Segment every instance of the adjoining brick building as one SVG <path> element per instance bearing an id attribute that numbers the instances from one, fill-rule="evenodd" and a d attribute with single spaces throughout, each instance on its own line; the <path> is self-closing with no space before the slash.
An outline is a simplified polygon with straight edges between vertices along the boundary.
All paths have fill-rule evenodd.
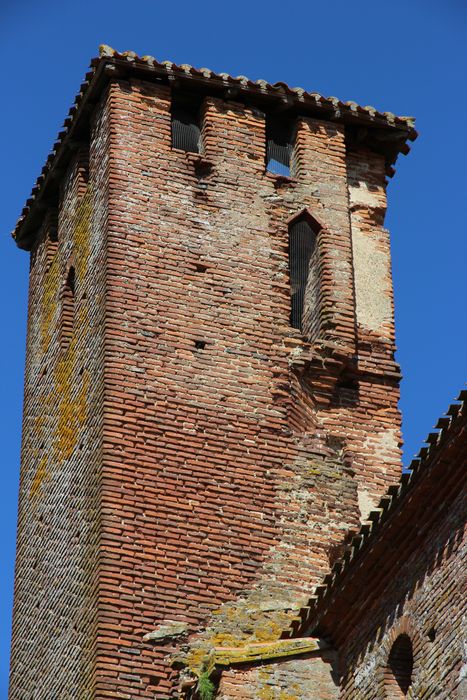
<path id="1" fill-rule="evenodd" d="M 465 524 L 467 509 L 467 493 L 465 486 L 467 459 L 467 391 L 463 390 L 427 438 L 426 443 L 399 482 L 391 487 L 346 548 L 345 555 L 338 560 L 284 637 L 289 638 L 316 635 L 339 651 L 340 699 L 373 700 L 380 698 L 460 699 L 467 697 L 466 607 L 467 581 Z"/>
<path id="2" fill-rule="evenodd" d="M 460 476 L 463 408 L 439 451 L 407 496 L 388 490 L 400 477 L 399 369 L 394 360 L 394 330 L 389 235 L 384 227 L 386 181 L 398 156 L 416 136 L 412 120 L 296 89 L 158 61 L 102 47 L 16 227 L 16 243 L 31 252 L 28 334 L 11 680 L 11 700 L 134 698 L 310 698 L 397 697 L 411 681 L 420 658 L 428 600 L 402 608 L 398 593 L 390 588 L 392 562 L 379 575 L 374 617 L 365 619 L 365 589 L 346 562 L 355 558 L 372 572 L 379 552 L 393 551 L 384 534 L 396 517 L 367 538 L 377 503 L 386 515 L 391 500 L 413 526 L 418 507 L 427 510 L 432 476 L 445 463 Z M 463 514 L 457 504 L 452 514 L 426 526 L 421 544 L 445 546 Z M 434 566 L 447 576 L 431 585 L 445 591 L 445 605 L 461 607 L 451 568 L 440 561 Z M 424 566 L 433 565 L 433 549 L 414 563 L 405 547 L 406 587 L 416 588 Z M 444 657 L 447 637 L 435 621 L 431 651 L 443 640 L 443 652 L 427 652 L 431 664 Z M 402 640 L 375 655 L 370 647 L 381 642 L 384 626 Z M 314 605 L 309 594 L 327 574 L 326 588 Z M 441 512 L 456 495 L 454 488 L 439 506 Z M 384 659 L 385 687 L 376 686 Z M 457 645 L 451 667 L 458 667 Z"/>

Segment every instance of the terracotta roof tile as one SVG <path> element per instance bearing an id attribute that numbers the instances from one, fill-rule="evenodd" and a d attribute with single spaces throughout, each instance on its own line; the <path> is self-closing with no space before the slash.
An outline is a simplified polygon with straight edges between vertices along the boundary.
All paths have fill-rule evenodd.
<path id="1" fill-rule="evenodd" d="M 381 112 L 370 106 L 361 106 L 352 101 L 344 102 L 335 97 L 326 97 L 299 87 L 289 87 L 285 82 L 269 83 L 264 80 L 252 81 L 244 76 L 233 77 L 226 73 L 217 73 L 207 68 L 198 69 L 188 64 L 177 65 L 169 61 L 159 61 L 152 56 L 138 56 L 135 52 L 129 51 L 120 53 L 106 45 L 100 45 L 99 56 L 91 60 L 91 70 L 87 73 L 78 93 L 55 143 L 24 207 L 13 234 L 19 246 L 28 248 L 34 235 L 35 221 L 28 221 L 33 210 L 37 216 L 40 212 L 40 197 L 49 172 L 56 166 L 62 151 L 66 150 L 67 142 L 86 101 L 104 72 L 105 65 L 126 66 L 145 71 L 149 79 L 151 72 L 157 75 L 203 82 L 208 81 L 213 87 L 223 85 L 245 91 L 252 97 L 256 96 L 281 97 L 293 104 L 313 106 L 322 111 L 323 118 L 332 118 L 387 129 L 396 130 L 397 146 L 388 164 L 388 176 L 393 174 L 392 164 L 396 160 L 398 152 L 408 152 L 409 148 L 405 140 L 414 140 L 418 133 L 414 130 L 414 117 L 396 116 L 389 112 Z"/>
<path id="2" fill-rule="evenodd" d="M 165 68 L 176 73 L 185 73 L 193 76 L 200 75 L 209 79 L 220 79 L 229 83 L 240 83 L 252 88 L 259 87 L 264 90 L 276 93 L 281 92 L 295 96 L 313 98 L 324 103 L 329 103 L 342 109 L 346 109 L 351 111 L 365 113 L 371 116 L 380 118 L 390 123 L 398 123 L 413 130 L 415 121 L 413 117 L 397 116 L 389 112 L 380 112 L 371 106 L 363 107 L 352 101 L 343 102 L 335 97 L 326 97 L 316 93 L 308 92 L 300 87 L 291 87 L 286 83 L 281 81 L 271 84 L 264 80 L 252 81 L 244 75 L 234 77 L 226 73 L 217 73 L 207 68 L 198 69 L 188 64 L 182 64 L 178 65 L 167 61 L 159 62 L 154 56 L 138 56 L 133 52 L 119 52 L 106 45 L 100 45 L 100 59 L 93 59 L 91 66 L 95 66 L 97 61 L 103 58 L 125 59 L 140 64 L 144 64 L 154 67 Z"/>

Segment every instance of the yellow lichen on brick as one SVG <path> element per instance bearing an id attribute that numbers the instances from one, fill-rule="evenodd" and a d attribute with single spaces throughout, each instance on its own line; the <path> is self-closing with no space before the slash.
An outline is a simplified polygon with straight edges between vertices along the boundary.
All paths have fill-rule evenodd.
<path id="1" fill-rule="evenodd" d="M 53 329 L 53 323 L 57 310 L 59 282 L 59 265 L 57 256 L 55 256 L 49 268 L 45 273 L 44 281 L 42 289 L 42 297 L 41 308 L 42 312 L 40 329 L 41 333 L 41 349 L 43 353 L 47 352 L 51 340 Z"/>
<path id="2" fill-rule="evenodd" d="M 257 673 L 258 683 L 258 700 L 299 700 L 302 696 L 299 688 L 290 688 L 286 691 L 276 686 L 271 684 L 271 668 L 260 668 Z M 272 671 L 276 670 L 273 667 Z"/>
<path id="3" fill-rule="evenodd" d="M 84 424 L 86 417 L 86 400 L 89 384 L 89 376 L 87 372 L 83 373 L 82 382 L 79 390 L 75 394 L 76 381 L 75 377 L 76 363 L 76 340 L 73 339 L 66 353 L 59 361 L 56 371 L 55 391 L 58 404 L 58 417 L 55 435 L 54 451 L 55 457 L 59 462 L 70 457 L 75 447 L 78 437 L 80 427 Z"/>
<path id="4" fill-rule="evenodd" d="M 86 272 L 90 253 L 89 244 L 89 229 L 91 220 L 92 208 L 92 192 L 90 186 L 88 185 L 86 192 L 77 206 L 73 221 L 74 243 L 76 255 L 76 266 L 79 279 L 83 279 Z"/>
<path id="5" fill-rule="evenodd" d="M 54 388 L 47 398 L 45 403 L 56 405 L 58 414 L 54 430 L 52 451 L 54 464 L 57 464 L 71 456 L 76 445 L 80 427 L 85 423 L 89 376 L 86 370 L 83 374 L 77 390 L 77 341 L 76 329 L 79 329 L 80 339 L 87 336 L 88 322 L 86 310 L 82 309 L 74 320 L 73 336 L 69 345 L 59 358 L 54 373 Z M 74 259 L 79 279 L 84 281 L 89 259 L 89 231 L 92 209 L 92 193 L 89 186 L 78 204 L 72 221 Z M 42 299 L 41 340 L 42 351 L 46 354 L 53 332 L 53 323 L 57 313 L 57 305 L 59 300 L 60 270 L 58 256 L 55 256 L 45 275 Z M 37 493 L 44 476 L 38 468 L 30 492 Z M 38 430 L 41 430 L 44 420 L 41 415 L 37 421 Z"/>
<path id="6" fill-rule="evenodd" d="M 88 320 L 86 310 L 82 309 L 75 319 L 73 337 L 66 351 L 60 358 L 55 373 L 55 392 L 58 405 L 58 420 L 55 434 L 54 455 L 59 462 L 71 456 L 78 440 L 79 430 L 86 420 L 86 401 L 89 385 L 89 376 L 86 370 L 83 374 L 80 387 L 76 392 L 77 350 L 77 339 L 76 330 L 78 328 L 81 340 L 88 335 Z M 89 232 L 92 210 L 92 194 L 91 189 L 88 185 L 86 192 L 77 205 L 72 224 L 75 261 L 78 279 L 85 280 L 89 258 Z"/>
<path id="7" fill-rule="evenodd" d="M 30 497 L 35 498 L 39 493 L 42 485 L 45 480 L 49 478 L 49 473 L 47 469 L 48 458 L 45 454 L 40 461 L 37 468 L 31 485 L 30 492 Z"/>
<path id="8" fill-rule="evenodd" d="M 296 613 L 292 610 L 276 610 L 266 617 L 260 605 L 256 605 L 250 600 L 246 600 L 240 603 L 229 602 L 214 611 L 213 625 L 207 629 L 204 636 L 193 641 L 188 651 L 179 654 L 173 659 L 183 662 L 191 672 L 198 676 L 202 669 L 216 664 L 216 648 L 237 649 L 241 650 L 251 644 L 279 642 L 280 637 L 284 628 L 290 624 L 290 618 Z"/>
<path id="9" fill-rule="evenodd" d="M 300 700 L 300 693 L 297 694 L 295 693 L 292 694 L 287 691 L 281 690 L 269 685 L 258 690 L 258 700 Z"/>
<path id="10" fill-rule="evenodd" d="M 274 641 L 279 639 L 281 635 L 283 630 L 282 626 L 271 619 L 262 620 L 256 625 L 255 632 L 255 640 L 262 642 Z"/>

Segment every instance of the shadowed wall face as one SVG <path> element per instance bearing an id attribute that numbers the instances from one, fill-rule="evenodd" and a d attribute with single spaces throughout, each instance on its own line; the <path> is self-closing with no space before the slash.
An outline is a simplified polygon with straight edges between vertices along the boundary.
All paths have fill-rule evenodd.
<path id="1" fill-rule="evenodd" d="M 47 211 L 31 255 L 30 283 L 20 495 L 16 569 L 10 691 L 11 700 L 31 698 L 89 699 L 95 697 L 93 680 L 96 660 L 98 564 L 101 501 L 99 490 L 102 462 L 103 386 L 103 328 L 105 309 L 105 289 L 108 143 L 106 136 L 106 113 L 103 105 L 96 109 L 92 120 L 90 146 L 86 142 L 69 165 L 54 206 Z"/>
<path id="2" fill-rule="evenodd" d="M 369 605 L 357 627 L 340 649 L 342 667 L 346 669 L 343 676 L 341 697 L 346 700 L 361 696 L 373 700 L 381 698 L 396 699 L 405 697 L 450 698 L 462 700 L 467 688 L 465 676 L 465 650 L 463 646 L 463 633 L 465 606 L 466 535 L 465 530 L 466 494 L 461 492 L 450 504 L 449 510 L 439 521 L 434 511 L 432 530 L 424 533 L 423 541 L 407 560 L 401 562 L 392 580 L 378 593 L 375 602 L 368 595 Z M 422 504 L 418 523 L 426 517 L 426 508 Z"/>
<path id="3" fill-rule="evenodd" d="M 292 179 L 266 172 L 266 118 L 258 109 L 207 96 L 200 107 L 201 153 L 188 152 L 172 146 L 171 90 L 167 86 L 122 80 L 113 82 L 94 115 L 89 179 L 81 205 L 77 194 L 62 197 L 60 205 L 55 286 L 47 292 L 45 243 L 40 243 L 32 275 L 21 524 L 15 623 L 14 668 L 25 668 L 26 617 L 42 595 L 29 568 L 29 532 L 37 526 L 37 513 L 27 496 L 35 477 L 29 450 L 37 430 L 27 416 L 41 407 L 39 367 L 49 352 L 53 367 L 67 366 L 59 374 L 71 401 L 60 424 L 60 401 L 51 400 L 51 423 L 64 426 L 57 453 L 49 450 L 57 480 L 40 479 L 41 502 L 55 520 L 56 552 L 45 575 L 49 582 L 56 566 L 66 591 L 73 590 L 73 571 L 86 571 L 89 578 L 63 614 L 69 625 L 81 615 L 82 632 L 69 665 L 76 687 L 88 687 L 92 697 L 176 698 L 179 680 L 169 658 L 176 652 L 189 671 L 198 674 L 212 647 L 277 639 L 338 551 L 345 534 L 399 473 L 398 373 L 393 361 L 392 304 L 387 233 L 382 226 L 385 198 L 383 158 L 363 149 L 349 152 L 343 125 L 310 118 L 296 119 Z M 289 231 L 297 217 L 316 222 L 303 303 L 302 330 L 291 325 L 290 252 Z M 73 333 L 67 349 L 59 351 L 61 283 L 69 300 L 71 266 L 74 270 Z M 182 655 L 172 637 L 143 641 L 145 635 L 173 621 L 185 625 L 189 640 Z M 87 545 L 65 546 L 75 529 L 75 517 L 89 533 Z M 67 505 L 76 490 L 79 503 L 71 515 L 59 518 L 53 498 Z M 21 681 L 41 699 L 47 697 L 30 674 Z M 46 639 L 29 640 L 29 656 L 41 655 Z M 13 698 L 21 697 L 20 672 L 13 672 Z M 43 677 L 55 675 L 54 662 L 45 655 Z M 376 261 L 368 283 L 365 250 Z M 73 216 L 86 205 L 86 225 L 77 224 Z M 56 609 L 53 596 L 42 598 L 46 613 Z M 66 360 L 72 349 L 79 350 L 76 361 Z M 50 682 L 62 692 L 58 673 Z M 371 295 L 377 294 L 377 311 L 371 309 Z M 46 332 L 35 329 L 44 317 Z"/>

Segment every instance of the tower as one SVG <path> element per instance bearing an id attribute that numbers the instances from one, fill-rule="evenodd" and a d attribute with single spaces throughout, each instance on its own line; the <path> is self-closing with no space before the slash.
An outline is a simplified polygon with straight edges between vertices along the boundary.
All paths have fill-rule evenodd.
<path id="1" fill-rule="evenodd" d="M 178 698 L 181 673 L 200 675 L 212 648 L 277 639 L 339 551 L 345 537 L 398 475 L 400 466 L 399 370 L 394 360 L 394 333 L 388 233 L 384 227 L 386 177 L 415 134 L 411 120 L 299 90 L 166 63 L 103 47 L 88 75 L 14 233 L 19 246 L 31 251 L 30 291 L 12 665 L 11 698 Z"/>

